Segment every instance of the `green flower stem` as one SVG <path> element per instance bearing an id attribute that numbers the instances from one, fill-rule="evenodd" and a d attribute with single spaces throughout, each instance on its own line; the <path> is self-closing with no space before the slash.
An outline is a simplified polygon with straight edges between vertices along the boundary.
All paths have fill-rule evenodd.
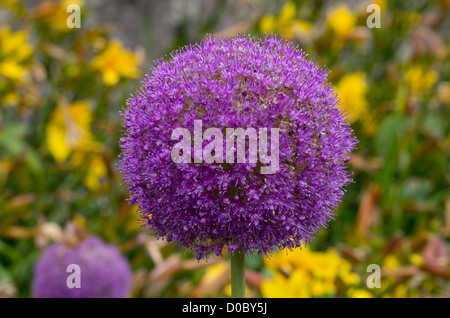
<path id="1" fill-rule="evenodd" d="M 231 288 L 232 298 L 245 298 L 245 254 L 236 252 L 231 257 Z"/>

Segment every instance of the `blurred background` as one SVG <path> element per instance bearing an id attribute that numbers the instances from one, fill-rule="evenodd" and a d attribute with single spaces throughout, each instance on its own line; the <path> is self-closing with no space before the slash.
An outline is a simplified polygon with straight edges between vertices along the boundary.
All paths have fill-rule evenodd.
<path id="1" fill-rule="evenodd" d="M 33 267 L 45 249 L 55 243 L 80 240 L 92 234 L 117 247 L 129 262 L 133 273 L 133 283 L 129 297 L 230 297 L 229 259 L 218 257 L 199 262 L 189 254 L 179 253 L 174 246 L 140 232 L 136 207 L 126 203 L 127 190 L 116 170 L 121 124 L 119 112 L 129 95 L 138 89 L 141 77 L 147 72 L 152 62 L 179 47 L 200 41 L 208 33 L 231 36 L 244 32 L 260 38 L 266 33 L 277 33 L 298 44 L 317 62 L 331 70 L 329 81 L 335 85 L 359 142 L 348 164 L 354 179 L 328 228 L 322 230 L 313 243 L 302 251 L 275 253 L 269 260 L 256 256 L 246 259 L 247 297 L 450 297 L 450 58 L 450 0 L 391 1 L 387 0 L 360 1 L 180 0 L 161 1 L 131 0 L 38 1 L 0 0 L 0 297 L 32 297 Z M 67 28 L 67 6 L 74 3 L 81 7 L 81 28 Z M 369 264 L 377 264 L 381 270 L 380 288 L 368 288 Z M 376 21 L 366 7 L 372 3 L 379 5 L 379 27 L 369 28 L 367 21 Z"/>

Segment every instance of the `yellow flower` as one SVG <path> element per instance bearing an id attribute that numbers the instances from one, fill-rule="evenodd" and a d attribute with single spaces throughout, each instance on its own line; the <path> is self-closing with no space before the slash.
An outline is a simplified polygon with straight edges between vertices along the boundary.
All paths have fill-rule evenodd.
<path id="1" fill-rule="evenodd" d="M 45 1 L 40 3 L 33 11 L 31 15 L 33 18 L 41 20 L 49 24 L 50 27 L 60 32 L 67 32 L 73 30 L 67 26 L 67 20 L 71 13 L 72 12 L 67 12 L 67 7 L 71 4 L 75 4 L 82 7 L 85 1 L 77 0 L 61 0 L 59 1 Z"/>
<path id="2" fill-rule="evenodd" d="M 297 9 L 295 4 L 293 2 L 289 1 L 284 4 L 278 15 L 279 22 L 282 24 L 286 24 L 292 21 L 295 17 Z"/>
<path id="3" fill-rule="evenodd" d="M 320 253 L 311 253 L 310 262 L 311 260 L 310 269 L 314 276 L 317 277 L 329 280 L 333 280 L 337 277 L 340 259 L 335 251 L 330 250 L 326 252 Z"/>
<path id="4" fill-rule="evenodd" d="M 352 272 L 351 269 L 351 264 L 345 260 L 342 260 L 342 261 L 339 268 L 339 276 L 344 283 L 344 284 L 349 285 L 355 285 L 359 283 L 360 283 L 360 279 L 358 275 L 358 274 Z"/>
<path id="5" fill-rule="evenodd" d="M 226 274 L 229 269 L 229 265 L 225 262 L 221 262 L 207 267 L 205 273 L 202 278 L 203 281 L 209 281 L 217 279 L 217 277 L 221 276 L 225 274 Z"/>
<path id="6" fill-rule="evenodd" d="M 301 270 L 297 270 L 288 278 L 279 272 L 275 272 L 272 280 L 266 280 L 261 283 L 261 294 L 266 298 L 307 298 L 311 296 L 309 290 L 310 286 L 310 282 L 305 272 Z"/>
<path id="7" fill-rule="evenodd" d="M 78 213 L 76 213 L 73 218 L 73 222 L 79 227 L 81 228 L 85 228 L 86 226 L 86 219 L 82 214 Z"/>
<path id="8" fill-rule="evenodd" d="M 277 16 L 267 15 L 261 18 L 259 26 L 261 31 L 269 34 L 275 32 L 280 34 L 287 38 L 292 38 L 295 36 L 305 36 L 310 34 L 312 30 L 312 24 L 306 21 L 295 19 L 297 11 L 296 5 L 290 1 L 285 3 L 280 11 Z"/>
<path id="9" fill-rule="evenodd" d="M 340 37 L 345 37 L 351 33 L 355 29 L 356 18 L 354 14 L 350 11 L 346 4 L 339 4 L 338 6 L 328 13 L 327 17 L 327 21 L 330 28 Z"/>
<path id="10" fill-rule="evenodd" d="M 87 174 L 84 180 L 85 185 L 90 189 L 94 191 L 99 190 L 102 185 L 102 179 L 106 176 L 108 172 L 107 167 L 101 155 L 97 153 L 91 160 L 88 167 Z"/>
<path id="11" fill-rule="evenodd" d="M 361 289 L 349 289 L 349 290 L 347 293 L 348 297 L 353 298 L 373 298 L 373 295 L 369 292 L 365 290 Z"/>
<path id="12" fill-rule="evenodd" d="M 289 296 L 288 292 L 286 288 L 287 282 L 287 280 L 281 273 L 275 272 L 272 279 L 268 280 L 264 280 L 261 284 L 260 289 L 262 296 L 266 298 L 288 298 Z"/>
<path id="13" fill-rule="evenodd" d="M 0 52 L 2 56 L 6 56 L 18 62 L 24 61 L 26 59 L 32 54 L 32 47 L 28 43 L 28 33 L 24 30 L 19 31 L 12 33 L 9 26 L 5 26 L 0 28 Z"/>
<path id="14" fill-rule="evenodd" d="M 327 295 L 331 295 L 335 293 L 336 292 L 336 288 L 334 282 L 334 281 L 315 279 L 311 281 L 311 288 L 310 286 L 312 296 L 317 297 L 323 297 Z"/>
<path id="15" fill-rule="evenodd" d="M 268 33 L 272 33 L 275 31 L 276 27 L 275 21 L 275 17 L 271 15 L 267 15 L 262 17 L 259 23 L 260 30 L 263 32 Z"/>
<path id="16" fill-rule="evenodd" d="M 404 298 L 408 297 L 408 288 L 404 285 L 401 284 L 397 286 L 393 292 L 393 297 L 396 298 Z"/>
<path id="17" fill-rule="evenodd" d="M 0 75 L 2 75 L 8 78 L 13 80 L 20 81 L 23 77 L 26 71 L 24 67 L 17 63 L 11 60 L 7 60 L 5 61 L 1 61 L 0 64 Z"/>
<path id="18" fill-rule="evenodd" d="M 65 161 L 73 151 L 91 151 L 98 148 L 98 144 L 93 139 L 90 128 L 91 122 L 90 102 L 86 101 L 76 101 L 69 105 L 64 102 L 60 103 L 53 113 L 51 119 L 46 127 L 47 141 L 47 146 L 50 152 L 57 162 L 61 162 Z"/>
<path id="19" fill-rule="evenodd" d="M 91 108 L 90 102 L 85 100 L 73 102 L 69 105 L 62 100 L 54 111 L 49 122 L 46 127 L 47 143 L 48 150 L 57 162 L 64 162 L 70 157 L 70 162 L 74 167 L 82 169 L 87 169 L 84 181 L 85 185 L 91 190 L 95 191 L 100 189 L 102 185 L 102 180 L 108 173 L 108 168 L 100 152 L 101 148 L 101 144 L 94 140 L 90 127 L 92 121 L 90 108 Z"/>
<path id="20" fill-rule="evenodd" d="M 312 252 L 308 247 L 291 251 L 283 250 L 276 254 L 270 259 L 265 261 L 265 266 L 273 273 L 273 278 L 265 280 L 261 286 L 261 292 L 264 297 L 321 297 L 336 293 L 336 282 L 339 277 L 345 285 L 350 286 L 359 283 L 359 276 L 351 271 L 351 264 L 340 257 L 336 250 L 332 249 L 325 252 Z"/>
<path id="21" fill-rule="evenodd" d="M 367 86 L 365 74 L 361 72 L 357 72 L 355 73 L 347 74 L 340 80 L 336 87 L 337 92 L 341 102 L 340 108 L 346 111 L 349 115 L 349 122 L 354 122 L 359 119 L 367 113 L 367 104 L 366 95 L 368 84 Z"/>
<path id="22" fill-rule="evenodd" d="M 389 254 L 384 258 L 383 265 L 384 268 L 390 270 L 390 269 L 394 269 L 400 267 L 400 263 L 396 256 L 391 254 Z"/>
<path id="23" fill-rule="evenodd" d="M 415 65 L 415 66 L 410 67 L 407 71 L 405 75 L 405 81 L 412 93 L 418 94 L 419 93 L 424 93 L 430 89 L 436 83 L 438 75 L 435 71 L 431 70 L 426 71 L 420 66 Z"/>
<path id="24" fill-rule="evenodd" d="M 123 47 L 120 41 L 114 40 L 109 43 L 104 51 L 93 59 L 92 64 L 93 68 L 102 74 L 104 83 L 109 86 L 116 84 L 119 81 L 120 77 L 134 78 L 139 75 L 138 64 L 138 59 L 132 52 L 124 48 Z"/>
<path id="25" fill-rule="evenodd" d="M 1 104 L 5 106 L 15 106 L 19 104 L 20 98 L 18 94 L 14 92 L 9 92 L 11 93 L 7 93 L 2 99 Z M 1 65 L 0 67 L 1 69 Z"/>
<path id="26" fill-rule="evenodd" d="M 423 260 L 421 255 L 417 253 L 414 253 L 410 255 L 410 261 L 412 264 L 419 265 L 419 266 L 423 265 Z"/>
<path id="27" fill-rule="evenodd" d="M 293 35 L 306 36 L 308 36 L 312 34 L 313 28 L 312 24 L 306 21 L 300 20 L 294 20 L 291 25 L 291 28 Z"/>
<path id="28" fill-rule="evenodd" d="M 311 297 L 311 294 L 309 288 L 307 288 L 310 278 L 309 280 L 308 274 L 301 270 L 295 270 L 291 275 L 289 278 L 288 282 L 287 287 L 291 295 L 290 297 L 300 298 L 304 298 Z"/>
<path id="29" fill-rule="evenodd" d="M 0 75 L 2 75 L 9 79 L 18 81 L 22 80 L 27 72 L 24 62 L 32 55 L 32 48 L 28 43 L 28 35 L 26 31 L 11 32 L 9 26 L 0 27 L 0 56 L 3 60 L 0 60 Z"/>

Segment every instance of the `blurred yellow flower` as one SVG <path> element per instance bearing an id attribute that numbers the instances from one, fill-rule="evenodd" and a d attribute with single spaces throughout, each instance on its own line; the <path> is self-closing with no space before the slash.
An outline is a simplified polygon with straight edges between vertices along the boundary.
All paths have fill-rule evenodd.
<path id="1" fill-rule="evenodd" d="M 305 272 L 301 270 L 296 270 L 291 274 L 289 278 L 278 272 L 274 272 L 272 280 L 266 280 L 261 283 L 261 292 L 264 298 L 307 298 L 311 297 L 310 290 L 310 279 L 307 277 Z"/>
<path id="2" fill-rule="evenodd" d="M 383 267 L 386 269 L 394 269 L 400 267 L 400 263 L 396 256 L 391 254 L 390 254 L 386 256 L 385 257 L 383 261 Z"/>
<path id="3" fill-rule="evenodd" d="M 345 37 L 349 35 L 355 28 L 356 20 L 356 16 L 352 12 L 347 6 L 346 4 L 341 3 L 336 7 L 329 12 L 327 16 L 327 22 L 329 27 L 340 37 Z"/>
<path id="4" fill-rule="evenodd" d="M 0 28 L 0 51 L 2 56 L 7 56 L 19 62 L 24 60 L 28 58 L 33 53 L 32 47 L 28 43 L 28 33 L 24 30 L 19 31 L 12 33 L 9 26 L 4 26 Z"/>
<path id="5" fill-rule="evenodd" d="M 82 214 L 78 213 L 76 213 L 72 219 L 75 224 L 79 227 L 84 228 L 86 227 L 86 219 Z"/>
<path id="6" fill-rule="evenodd" d="M 64 102 L 59 103 L 46 127 L 47 141 L 47 145 L 50 152 L 57 162 L 64 162 L 74 150 L 91 151 L 97 149 L 100 145 L 93 140 L 90 129 L 91 121 L 90 101 L 76 101 L 69 105 Z"/>
<path id="7" fill-rule="evenodd" d="M 347 286 L 355 285 L 360 282 L 359 276 L 351 271 L 351 264 L 346 260 L 341 258 L 337 252 L 333 249 L 323 252 L 313 252 L 306 248 L 301 249 L 297 249 L 290 251 L 288 255 L 286 250 L 279 252 L 270 259 L 265 261 L 265 265 L 272 273 L 273 277 L 264 281 L 261 286 L 261 292 L 264 297 L 321 297 L 335 294 L 337 279 L 339 279 Z"/>
<path id="8" fill-rule="evenodd" d="M 206 280 L 206 281 L 215 279 L 219 276 L 221 276 L 227 273 L 229 269 L 228 263 L 224 262 L 220 262 L 218 263 L 207 267 L 204 275 L 203 276 L 202 280 Z"/>
<path id="9" fill-rule="evenodd" d="M 361 289 L 349 289 L 347 293 L 347 296 L 351 298 L 373 298 L 373 295 L 369 292 L 367 290 Z"/>
<path id="10" fill-rule="evenodd" d="M 101 148 L 101 144 L 93 139 L 90 127 L 92 119 L 91 118 L 90 102 L 85 100 L 73 102 L 69 105 L 62 100 L 54 111 L 49 122 L 46 127 L 47 143 L 48 150 L 57 162 L 64 162 L 73 154 L 70 162 L 75 167 L 87 167 L 86 174 L 84 181 L 86 186 L 92 190 L 98 190 L 101 186 L 101 180 L 107 175 L 108 171 L 107 167 L 100 153 Z"/>
<path id="11" fill-rule="evenodd" d="M 396 298 L 404 298 L 408 297 L 408 289 L 405 285 L 401 284 L 397 286 L 393 292 L 393 297 Z"/>
<path id="12" fill-rule="evenodd" d="M 347 285 L 355 285 L 360 283 L 360 279 L 358 274 L 352 272 L 350 263 L 341 259 L 341 262 L 339 270 L 339 276 L 342 281 Z"/>
<path id="13" fill-rule="evenodd" d="M 44 1 L 39 4 L 32 12 L 31 16 L 33 18 L 41 20 L 49 24 L 50 27 L 60 32 L 67 32 L 73 30 L 67 26 L 67 19 L 71 13 L 67 11 L 67 7 L 71 4 L 75 4 L 81 7 L 84 5 L 84 1 L 80 0 L 58 0 L 56 1 Z"/>
<path id="14" fill-rule="evenodd" d="M 11 31 L 9 26 L 4 26 L 0 28 L 0 74 L 12 80 L 20 81 L 23 78 L 27 71 L 24 63 L 31 55 L 33 51 L 32 47 L 28 43 L 28 35 L 25 30 L 14 32 Z"/>
<path id="15" fill-rule="evenodd" d="M 92 190 L 97 190 L 101 188 L 102 184 L 101 180 L 105 177 L 108 173 L 107 167 L 102 157 L 99 153 L 93 156 L 90 162 L 84 182 L 87 187 Z"/>
<path id="16" fill-rule="evenodd" d="M 0 64 L 0 75 L 2 75 L 8 78 L 13 80 L 20 81 L 23 77 L 26 71 L 24 67 L 14 61 L 10 60 L 5 60 L 7 61 L 1 61 Z"/>
<path id="17" fill-rule="evenodd" d="M 19 103 L 20 99 L 20 98 L 18 94 L 14 92 L 11 92 L 4 95 L 1 101 L 1 104 L 4 106 L 15 106 Z M 1 68 L 1 64 L 0 66 Z"/>
<path id="18" fill-rule="evenodd" d="M 312 24 L 306 21 L 300 20 L 295 18 L 297 11 L 296 5 L 290 1 L 284 4 L 279 14 L 275 16 L 271 15 L 267 15 L 262 17 L 259 25 L 261 31 L 268 34 L 276 32 L 282 35 L 287 38 L 292 38 L 297 35 L 309 35 L 313 29 Z"/>
<path id="19" fill-rule="evenodd" d="M 410 89 L 412 93 L 418 94 L 419 93 L 424 93 L 430 89 L 436 83 L 438 76 L 437 72 L 433 70 L 426 70 L 421 66 L 414 65 L 409 68 L 406 73 L 404 78 L 406 83 Z"/>
<path id="20" fill-rule="evenodd" d="M 121 42 L 117 40 L 112 40 L 107 46 L 105 50 L 93 59 L 92 64 L 93 68 L 102 74 L 104 83 L 109 86 L 116 84 L 121 77 L 135 78 L 139 75 L 138 64 L 138 59 L 133 53 L 122 46 Z"/>
<path id="21" fill-rule="evenodd" d="M 412 253 L 410 256 L 410 261 L 412 264 L 419 265 L 419 266 L 423 265 L 423 259 L 421 255 L 417 253 Z"/>
<path id="22" fill-rule="evenodd" d="M 336 90 L 342 104 L 339 107 L 344 110 L 349 114 L 348 118 L 349 122 L 355 122 L 367 113 L 367 104 L 366 95 L 368 87 L 365 74 L 362 72 L 357 72 L 355 73 L 347 74 L 340 80 L 336 86 Z"/>

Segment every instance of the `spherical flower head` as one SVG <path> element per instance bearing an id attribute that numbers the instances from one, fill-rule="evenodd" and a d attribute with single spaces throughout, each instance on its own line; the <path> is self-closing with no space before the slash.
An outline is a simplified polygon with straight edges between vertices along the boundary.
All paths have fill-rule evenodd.
<path id="1" fill-rule="evenodd" d="M 169 241 L 174 241 L 181 249 L 191 251 L 200 259 L 212 253 L 220 256 L 225 246 L 232 255 L 236 251 L 247 254 L 256 251 L 265 255 L 277 249 L 298 247 L 312 240 L 320 228 L 326 226 L 343 194 L 343 189 L 351 180 L 344 163 L 357 142 L 343 112 L 338 107 L 339 101 L 333 88 L 326 80 L 327 70 L 308 60 L 304 53 L 291 43 L 273 36 L 257 39 L 243 34 L 234 38 L 208 37 L 199 44 L 181 49 L 171 54 L 171 58 L 157 61 L 145 78 L 139 91 L 129 98 L 122 112 L 124 132 L 120 142 L 121 150 L 119 169 L 131 193 L 130 202 L 138 204 L 143 228 Z M 229 129 L 255 129 L 256 133 L 267 132 L 266 154 L 279 165 L 270 173 L 261 173 L 272 162 L 264 161 L 260 153 L 251 152 L 250 135 L 244 140 L 246 162 L 229 161 L 227 157 L 228 138 L 211 151 L 214 161 L 201 157 L 209 153 L 215 140 Z M 185 147 L 178 153 L 186 156 L 184 162 L 175 162 L 172 157 L 177 141 L 186 140 L 190 148 Z M 172 137 L 177 128 L 188 129 L 182 139 Z M 239 145 L 230 148 L 231 157 L 237 160 Z M 206 134 L 209 128 L 216 128 L 214 138 Z M 251 162 L 250 157 L 259 155 L 260 160 Z M 278 141 L 273 137 L 278 128 Z M 277 148 L 271 148 L 271 139 Z"/>
<path id="2" fill-rule="evenodd" d="M 81 242 L 76 246 L 69 246 L 63 243 L 58 243 L 51 246 L 45 251 L 34 267 L 34 276 L 31 287 L 32 295 L 39 298 L 123 298 L 128 296 L 131 289 L 132 273 L 128 261 L 123 257 L 115 246 L 106 243 L 99 238 L 93 236 L 88 238 Z M 68 265 L 79 265 L 79 286 L 74 286 L 67 281 L 76 282 L 69 277 L 75 270 Z"/>

